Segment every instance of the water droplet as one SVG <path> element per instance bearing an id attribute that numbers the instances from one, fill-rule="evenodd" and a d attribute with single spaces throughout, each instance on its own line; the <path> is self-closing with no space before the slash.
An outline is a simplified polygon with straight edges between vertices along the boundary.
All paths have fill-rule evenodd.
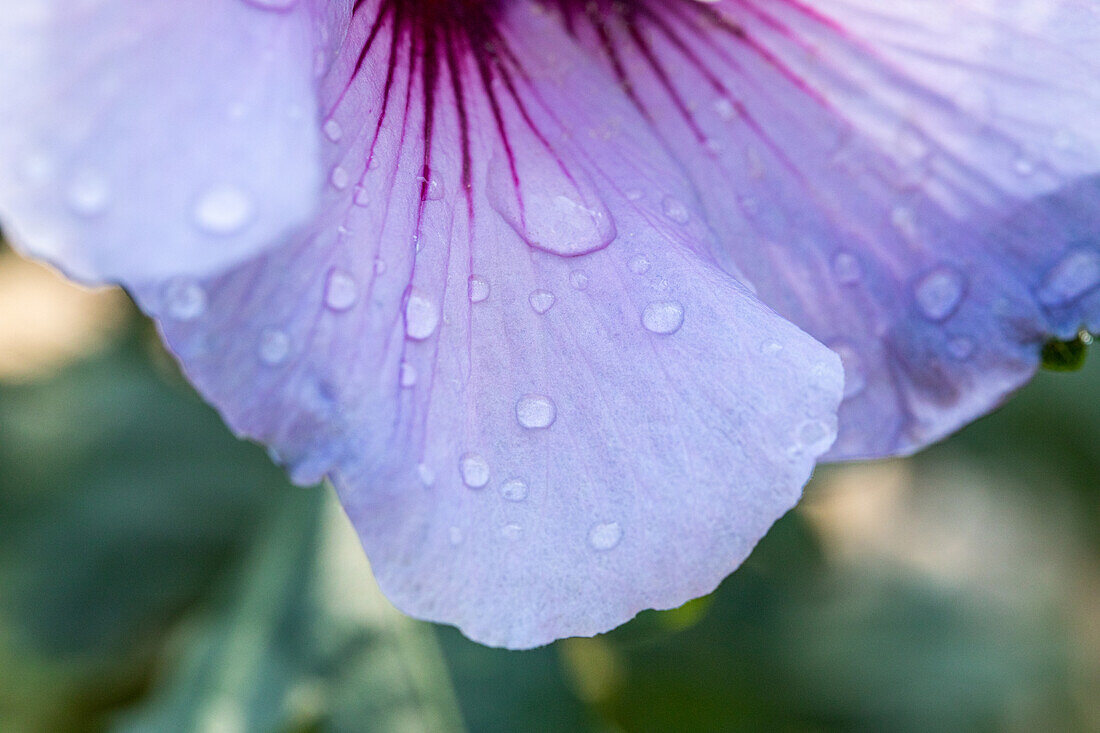
<path id="1" fill-rule="evenodd" d="M 666 196 L 662 201 L 662 210 L 665 216 L 672 221 L 678 224 L 686 224 L 690 219 L 690 214 L 686 205 L 679 200 L 671 196 Z"/>
<path id="2" fill-rule="evenodd" d="M 713 108 L 723 122 L 730 122 L 737 118 L 737 111 L 735 106 L 728 98 L 722 97 L 714 101 Z"/>
<path id="3" fill-rule="evenodd" d="M 628 264 L 629 268 L 634 274 L 639 275 L 645 274 L 650 268 L 650 262 L 645 255 L 639 255 L 632 257 Z"/>
<path id="4" fill-rule="evenodd" d="M 960 360 L 964 360 L 970 357 L 973 353 L 975 349 L 974 343 L 970 338 L 959 336 L 950 339 L 947 344 L 949 353 L 955 358 Z"/>
<path id="5" fill-rule="evenodd" d="M 208 189 L 198 198 L 193 213 L 196 224 L 206 232 L 216 235 L 231 235 L 243 229 L 253 217 L 254 209 L 251 197 L 238 187 L 226 183 Z"/>
<path id="6" fill-rule="evenodd" d="M 435 472 L 431 467 L 424 463 L 419 463 L 416 469 L 419 479 L 426 488 L 434 485 L 436 478 Z"/>
<path id="7" fill-rule="evenodd" d="M 334 119 L 330 118 L 324 122 L 322 129 L 325 137 L 334 143 L 339 142 L 344 134 L 341 125 Z"/>
<path id="8" fill-rule="evenodd" d="M 538 289 L 529 294 L 529 303 L 536 313 L 540 314 L 544 314 L 549 311 L 556 301 L 554 294 L 546 290 Z"/>
<path id="9" fill-rule="evenodd" d="M 266 328 L 260 333 L 259 354 L 262 363 L 273 366 L 282 363 L 288 357 L 290 349 L 290 338 L 285 332 L 274 328 Z"/>
<path id="10" fill-rule="evenodd" d="M 67 189 L 67 202 L 72 211 L 78 215 L 86 217 L 92 217 L 102 214 L 110 204 L 111 194 L 108 182 L 100 174 L 90 171 L 83 171 L 73 176 Z"/>
<path id="11" fill-rule="evenodd" d="M 451 526 L 448 531 L 448 540 L 451 545 L 454 546 L 460 545 L 464 539 L 464 534 L 460 527 L 455 526 Z"/>
<path id="12" fill-rule="evenodd" d="M 1036 162 L 1025 156 L 1019 156 L 1013 163 L 1013 168 L 1016 173 L 1024 178 L 1035 173 L 1036 169 Z"/>
<path id="13" fill-rule="evenodd" d="M 1100 284 L 1100 252 L 1091 248 L 1081 247 L 1070 251 L 1045 274 L 1038 291 L 1038 298 L 1043 305 L 1050 307 L 1064 306 L 1076 300 Z"/>
<path id="14" fill-rule="evenodd" d="M 341 190 L 345 189 L 350 184 L 350 175 L 346 169 L 341 166 L 337 166 L 332 169 L 330 177 L 330 181 L 334 188 Z"/>
<path id="15" fill-rule="evenodd" d="M 768 339 L 761 343 L 760 348 L 760 352 L 765 355 L 771 356 L 777 354 L 783 350 L 783 345 L 778 341 L 774 339 Z"/>
<path id="16" fill-rule="evenodd" d="M 840 357 L 844 370 L 845 381 L 843 394 L 846 399 L 857 396 L 863 392 L 866 386 L 866 375 L 863 368 L 863 361 L 855 347 L 850 343 L 843 341 L 838 341 L 829 344 L 829 348 Z"/>
<path id="17" fill-rule="evenodd" d="M 843 285 L 853 285 L 858 283 L 863 277 L 863 272 L 862 267 L 857 257 L 852 253 L 845 251 L 841 251 L 834 256 L 832 264 L 834 275 L 839 283 Z"/>
<path id="18" fill-rule="evenodd" d="M 612 549 L 618 545 L 622 538 L 622 527 L 616 522 L 595 524 L 590 530 L 588 536 L 588 541 L 591 547 L 598 551 L 607 551 Z"/>
<path id="19" fill-rule="evenodd" d="M 355 191 L 353 202 L 356 206 L 365 207 L 369 205 L 371 199 L 368 189 L 359 186 Z"/>
<path id="20" fill-rule="evenodd" d="M 516 405 L 516 413 L 517 419 L 521 426 L 530 429 L 544 429 L 553 424 L 556 418 L 556 405 L 548 396 L 537 394 L 528 394 L 521 397 Z"/>
<path id="21" fill-rule="evenodd" d="M 488 463 L 481 455 L 474 453 L 467 453 L 460 458 L 459 468 L 462 479 L 466 486 L 472 489 L 478 489 L 484 487 L 490 479 L 490 471 Z"/>
<path id="22" fill-rule="evenodd" d="M 962 273 L 950 266 L 938 266 L 920 278 L 914 288 L 914 295 L 918 306 L 926 318 L 933 321 L 942 321 L 949 317 L 957 310 L 965 294 L 966 280 Z"/>
<path id="23" fill-rule="evenodd" d="M 376 258 L 374 262 L 374 271 L 376 275 L 380 275 L 386 272 L 387 267 L 385 261 L 380 258 Z"/>
<path id="24" fill-rule="evenodd" d="M 518 502 L 524 501 L 528 494 L 529 489 L 527 483 L 521 479 L 515 478 L 507 481 L 501 486 L 500 491 L 503 498 L 509 501 Z"/>
<path id="25" fill-rule="evenodd" d="M 500 530 L 502 537 L 510 541 L 517 541 L 522 537 L 523 529 L 519 524 L 511 523 L 503 526 Z"/>
<path id="26" fill-rule="evenodd" d="M 444 188 L 442 182 L 435 178 L 427 179 L 419 175 L 416 180 L 422 185 L 427 181 L 426 189 L 423 194 L 426 200 L 436 201 L 444 198 Z"/>
<path id="27" fill-rule="evenodd" d="M 181 321 L 188 321 L 200 317 L 205 310 L 207 303 L 207 296 L 203 288 L 192 280 L 177 278 L 168 282 L 163 290 L 162 297 L 165 309 L 171 318 Z"/>
<path id="28" fill-rule="evenodd" d="M 325 305 L 333 311 L 345 311 L 351 308 L 358 298 L 358 287 L 354 279 L 350 274 L 338 269 L 333 269 L 328 274 L 325 287 Z"/>
<path id="29" fill-rule="evenodd" d="M 439 323 L 440 315 L 434 303 L 424 294 L 414 288 L 409 294 L 405 309 L 406 333 L 409 338 L 415 340 L 423 340 L 429 338 L 435 331 Z"/>
<path id="30" fill-rule="evenodd" d="M 478 275 L 471 275 L 468 280 L 468 296 L 471 303 L 479 303 L 484 301 L 490 296 L 490 285 L 487 280 Z"/>
<path id="31" fill-rule="evenodd" d="M 402 362 L 399 369 L 399 375 L 400 385 L 404 388 L 409 388 L 415 386 L 418 378 L 418 373 L 416 367 L 406 362 Z"/>
<path id="32" fill-rule="evenodd" d="M 833 437 L 827 424 L 819 420 L 805 420 L 795 428 L 795 444 L 787 451 L 792 455 L 819 455 L 830 447 Z"/>
<path id="33" fill-rule="evenodd" d="M 655 301 L 646 306 L 642 314 L 642 323 L 645 328 L 652 333 L 665 335 L 677 332 L 682 326 L 684 319 L 684 307 L 677 301 Z"/>
<path id="34" fill-rule="evenodd" d="M 571 286 L 578 291 L 586 290 L 589 285 L 590 277 L 584 270 L 575 270 L 571 272 L 569 277 Z"/>
<path id="35" fill-rule="evenodd" d="M 635 188 L 633 189 L 628 189 L 624 194 L 628 201 L 635 202 L 642 200 L 644 197 L 644 191 Z"/>

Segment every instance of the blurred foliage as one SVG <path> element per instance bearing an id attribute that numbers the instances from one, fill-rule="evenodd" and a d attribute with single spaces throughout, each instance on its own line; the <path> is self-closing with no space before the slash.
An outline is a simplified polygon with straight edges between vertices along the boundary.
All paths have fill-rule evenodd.
<path id="1" fill-rule="evenodd" d="M 1042 347 L 1041 357 L 1042 368 L 1053 371 L 1077 371 L 1083 367 L 1087 356 L 1088 346 L 1092 343 L 1093 337 L 1088 332 L 1082 331 L 1076 338 L 1066 341 L 1058 339 L 1051 339 Z"/>
<path id="2" fill-rule="evenodd" d="M 100 354 L 35 384 L 0 386 L 0 731 L 599 731 L 878 730 L 907 731 L 1088 730 L 1098 723 L 1092 699 L 1098 681 L 1075 619 L 1095 596 L 1069 597 L 1041 582 L 962 583 L 889 558 L 844 560 L 806 512 L 794 512 L 779 522 L 746 564 L 711 596 L 674 611 L 645 613 L 615 632 L 593 639 L 572 639 L 530 652 L 509 652 L 472 645 L 453 630 L 406 619 L 381 600 L 346 522 L 326 488 L 292 488 L 259 447 L 237 441 L 178 377 L 141 320 Z M 997 504 L 1034 507 L 1035 546 L 1046 547 L 1048 529 L 1081 540 L 1058 573 L 1097 585 L 1100 443 L 1099 364 L 1070 375 L 1046 374 L 998 413 L 904 465 L 918 486 L 956 478 L 955 465 L 986 478 Z M 925 503 L 950 518 L 969 490 L 960 479 L 958 489 L 924 494 Z M 981 534 L 981 516 L 943 531 Z M 808 491 L 811 502 L 839 472 L 831 468 Z"/>

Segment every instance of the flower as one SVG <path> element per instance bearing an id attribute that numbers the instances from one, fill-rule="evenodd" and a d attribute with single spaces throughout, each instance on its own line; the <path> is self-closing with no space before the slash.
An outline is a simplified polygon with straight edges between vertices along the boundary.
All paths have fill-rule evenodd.
<path id="1" fill-rule="evenodd" d="M 1084 0 L 663 0 L 231 0 L 185 3 L 168 0 L 27 0 L 0 18 L 0 91 L 6 104 L 0 127 L 0 218 L 20 247 L 85 282 L 122 282 L 156 321 L 190 379 L 238 433 L 266 443 L 298 482 L 331 478 L 390 599 L 412 615 L 453 624 L 484 643 L 520 648 L 612 628 L 644 608 L 670 608 L 712 589 L 795 502 L 816 461 L 910 453 L 990 409 L 1034 374 L 1044 340 L 1096 327 L 1100 309 L 1100 75 L 1098 10 Z"/>

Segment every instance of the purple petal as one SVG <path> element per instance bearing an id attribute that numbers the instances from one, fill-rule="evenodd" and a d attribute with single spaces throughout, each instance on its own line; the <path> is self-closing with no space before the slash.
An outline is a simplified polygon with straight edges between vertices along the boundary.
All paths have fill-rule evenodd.
<path id="1" fill-rule="evenodd" d="M 558 21 L 526 4 L 510 6 L 509 16 L 448 27 L 449 12 L 422 19 L 388 2 L 360 5 L 340 59 L 323 84 L 327 111 L 329 185 L 322 214 L 309 233 L 216 280 L 177 280 L 138 292 L 195 382 L 239 432 L 269 444 L 300 482 L 331 476 L 389 598 L 412 615 L 459 625 L 471 638 L 521 648 L 612 628 L 646 607 L 669 608 L 709 591 L 741 562 L 774 520 L 795 503 L 816 459 L 832 443 L 843 380 L 836 356 L 774 313 L 705 257 L 716 245 L 690 185 L 612 78 L 593 74 Z M 430 34 L 439 54 L 406 54 Z"/>
<path id="2" fill-rule="evenodd" d="M 316 42 L 312 2 L 177 2 L 173 0 L 24 0 L 8 3 L 0 17 L 0 43 L 6 59 L 0 66 L 0 161 L 0 211 L 9 235 L 28 253 L 49 260 L 77 279 L 90 282 L 147 279 L 183 273 L 208 273 L 239 262 L 274 244 L 287 229 L 304 221 L 315 209 L 321 184 L 313 68 Z"/>
<path id="3" fill-rule="evenodd" d="M 693 182 L 709 221 L 719 235 L 712 255 L 726 271 L 742 276 L 764 302 L 840 353 L 848 375 L 840 437 L 829 456 L 847 458 L 911 452 L 992 408 L 1034 374 L 1044 339 L 1100 326 L 1100 58 L 1100 20 L 1094 3 L 1071 0 L 1024 0 L 888 2 L 877 0 L 723 0 L 717 3 L 637 3 L 577 26 L 577 35 L 604 70 L 621 78 Z"/>

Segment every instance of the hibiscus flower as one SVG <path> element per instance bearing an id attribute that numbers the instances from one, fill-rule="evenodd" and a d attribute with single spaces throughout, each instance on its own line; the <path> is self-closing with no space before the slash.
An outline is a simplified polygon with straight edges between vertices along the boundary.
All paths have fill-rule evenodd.
<path id="1" fill-rule="evenodd" d="M 268 445 L 297 482 L 331 479 L 389 598 L 410 615 L 452 624 L 484 643 L 520 648 L 607 630 L 646 608 L 670 608 L 713 589 L 793 504 L 817 462 L 913 452 L 989 410 L 1033 375 L 1044 341 L 1096 327 L 1100 311 L 1100 6 L 1080 0 L 22 0 L 0 16 L 0 220 L 17 246 L 86 283 L 122 283 L 156 322 L 189 378 L 238 433 Z"/>

